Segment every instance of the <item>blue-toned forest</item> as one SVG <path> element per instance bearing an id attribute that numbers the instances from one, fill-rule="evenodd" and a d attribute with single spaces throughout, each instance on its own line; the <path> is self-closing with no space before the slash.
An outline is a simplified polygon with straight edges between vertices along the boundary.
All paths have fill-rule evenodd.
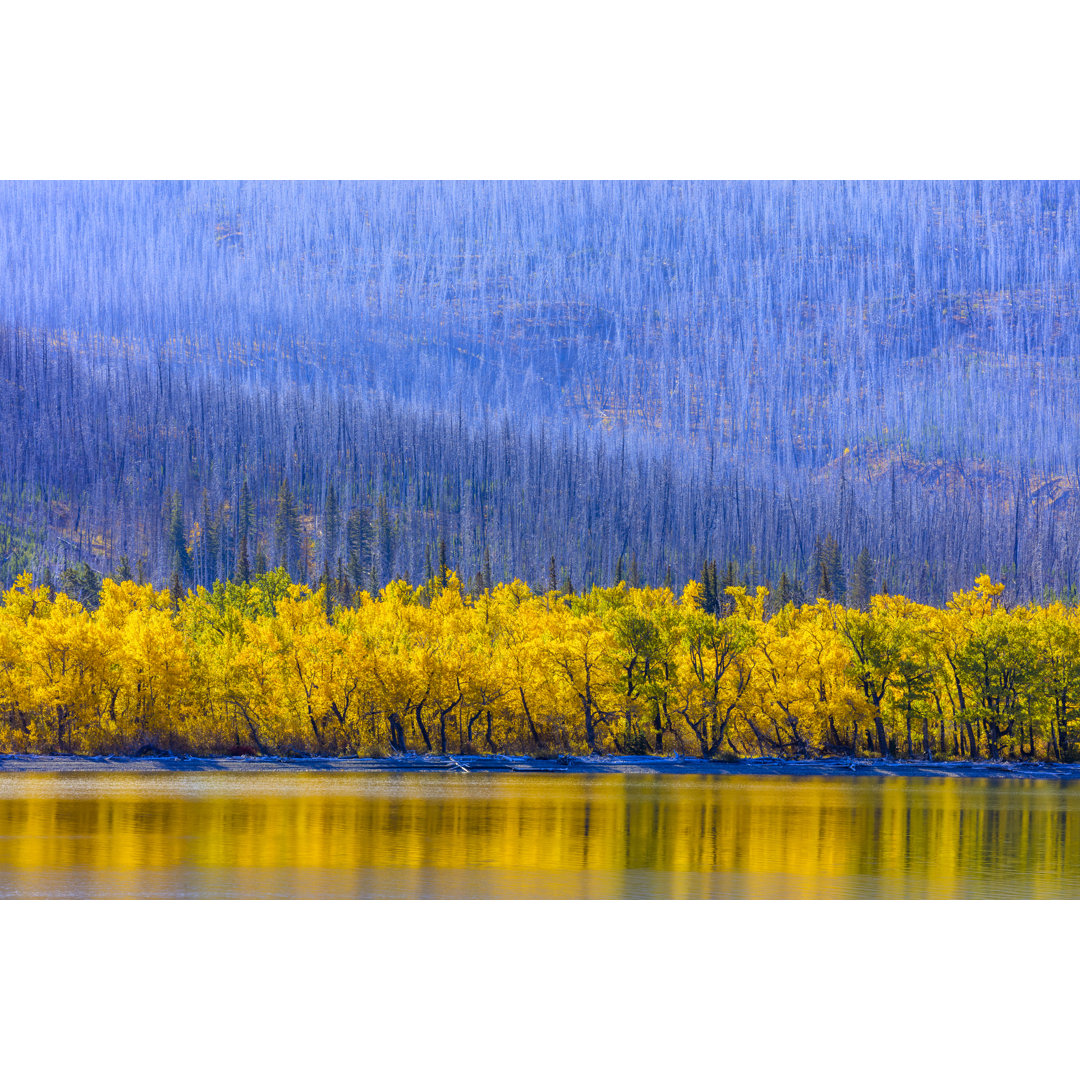
<path id="1" fill-rule="evenodd" d="M 98 572 L 190 586 L 284 564 L 297 580 L 329 579 L 341 594 L 404 576 L 416 583 L 445 561 L 467 582 L 520 577 L 537 587 L 580 587 L 622 579 L 678 586 L 714 562 L 727 581 L 842 596 L 858 561 L 877 587 L 938 603 L 985 571 L 1003 580 L 1013 600 L 1071 591 L 1080 576 L 1080 187 L 1072 183 L 387 183 L 0 183 L 0 580 L 27 569 L 76 582 Z"/>

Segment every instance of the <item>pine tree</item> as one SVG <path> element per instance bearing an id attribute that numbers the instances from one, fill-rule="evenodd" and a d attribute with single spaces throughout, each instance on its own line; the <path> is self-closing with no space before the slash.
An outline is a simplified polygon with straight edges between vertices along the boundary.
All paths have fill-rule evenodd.
<path id="1" fill-rule="evenodd" d="M 445 589 L 448 584 L 448 579 L 449 569 L 447 563 L 447 549 L 445 539 L 440 536 L 439 543 L 439 572 L 440 586 Z"/>
<path id="2" fill-rule="evenodd" d="M 48 597 L 51 603 L 55 598 L 53 573 L 51 564 L 46 561 L 41 577 L 41 584 L 46 588 Z"/>
<path id="3" fill-rule="evenodd" d="M 708 614 L 715 614 L 717 610 L 715 574 L 715 562 L 711 567 L 707 559 L 703 562 L 702 573 L 702 593 L 700 607 Z"/>
<path id="4" fill-rule="evenodd" d="M 286 478 L 283 478 L 278 495 L 274 526 L 274 534 L 278 565 L 285 567 L 295 581 L 298 577 L 301 543 L 301 532 L 298 511 Z"/>
<path id="5" fill-rule="evenodd" d="M 101 576 L 83 560 L 72 566 L 65 567 L 60 576 L 61 590 L 70 597 L 76 600 L 88 611 L 96 610 L 99 603 L 102 581 Z"/>
<path id="6" fill-rule="evenodd" d="M 874 567 L 868 550 L 864 545 L 857 559 L 853 573 L 851 595 L 852 604 L 863 610 L 867 610 L 874 590 Z"/>
<path id="7" fill-rule="evenodd" d="M 715 589 L 717 598 L 718 612 L 725 616 L 730 615 L 734 610 L 734 601 L 726 591 L 728 588 L 735 587 L 738 583 L 737 564 L 729 558 L 721 585 Z M 713 571 L 715 575 L 715 565 Z"/>
<path id="8" fill-rule="evenodd" d="M 180 498 L 178 494 L 173 497 L 170 517 L 169 536 L 169 556 L 175 563 L 176 569 L 187 581 L 192 576 L 193 568 L 191 555 L 186 546 L 186 528 L 184 523 L 182 506 Z"/>
<path id="9" fill-rule="evenodd" d="M 266 556 L 260 541 L 256 546 L 256 550 L 254 570 L 256 577 L 266 574 L 268 569 Z"/>
<path id="10" fill-rule="evenodd" d="M 804 582 L 796 576 L 791 581 L 791 602 L 795 608 L 800 608 L 806 604 L 806 587 Z"/>
<path id="11" fill-rule="evenodd" d="M 234 576 L 234 581 L 238 584 L 248 584 L 251 579 L 251 569 L 249 561 L 247 532 L 245 528 L 240 534 L 239 547 Z"/>
<path id="12" fill-rule="evenodd" d="M 812 579 L 817 598 L 833 600 L 833 586 L 829 545 L 818 536 L 814 544 L 812 559 Z"/>
<path id="13" fill-rule="evenodd" d="M 846 595 L 846 582 L 841 551 L 837 542 L 830 533 L 826 537 L 823 547 L 823 555 L 832 591 L 832 597 L 838 603 L 842 603 Z"/>
<path id="14" fill-rule="evenodd" d="M 132 580 L 132 570 L 127 556 L 125 552 L 122 556 L 115 570 L 115 580 L 123 582 Z"/>

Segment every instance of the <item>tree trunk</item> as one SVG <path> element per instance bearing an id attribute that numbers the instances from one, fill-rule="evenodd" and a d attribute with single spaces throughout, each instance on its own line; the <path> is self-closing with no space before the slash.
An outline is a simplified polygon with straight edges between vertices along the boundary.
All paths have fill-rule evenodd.
<path id="1" fill-rule="evenodd" d="M 422 705 L 415 706 L 415 719 L 420 732 L 425 744 L 426 749 L 429 753 L 432 749 L 430 737 L 422 719 Z"/>
<path id="2" fill-rule="evenodd" d="M 882 757 L 888 757 L 888 741 L 880 710 L 876 710 L 874 718 L 879 750 Z"/>
<path id="3" fill-rule="evenodd" d="M 405 753 L 405 744 L 404 731 L 397 713 L 392 711 L 388 717 L 390 728 L 390 740 L 392 752 Z"/>
<path id="4" fill-rule="evenodd" d="M 972 760 L 978 760 L 980 755 L 978 741 L 975 736 L 970 720 L 965 717 L 963 723 L 966 729 L 969 749 L 969 755 Z"/>

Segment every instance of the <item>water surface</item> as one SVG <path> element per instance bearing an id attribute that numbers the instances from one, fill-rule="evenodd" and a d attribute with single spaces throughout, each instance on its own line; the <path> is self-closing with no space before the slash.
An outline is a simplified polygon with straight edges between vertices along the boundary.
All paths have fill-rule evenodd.
<path id="1" fill-rule="evenodd" d="M 145 773 L 0 774 L 0 897 L 283 898 L 1080 898 L 1080 784 L 1047 780 L 904 777 L 841 777 L 459 774 L 220 774 Z"/>

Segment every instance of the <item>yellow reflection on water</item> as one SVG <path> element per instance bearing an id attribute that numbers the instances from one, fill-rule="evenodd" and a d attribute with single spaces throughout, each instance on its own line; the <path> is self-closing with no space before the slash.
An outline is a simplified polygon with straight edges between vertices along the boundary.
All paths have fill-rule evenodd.
<path id="1" fill-rule="evenodd" d="M 1047 781 L 934 778 L 739 777 L 332 774 L 219 774 L 201 772 L 153 774 L 0 774 L 0 896 L 200 897 L 817 898 L 1080 897 L 1080 786 Z"/>

